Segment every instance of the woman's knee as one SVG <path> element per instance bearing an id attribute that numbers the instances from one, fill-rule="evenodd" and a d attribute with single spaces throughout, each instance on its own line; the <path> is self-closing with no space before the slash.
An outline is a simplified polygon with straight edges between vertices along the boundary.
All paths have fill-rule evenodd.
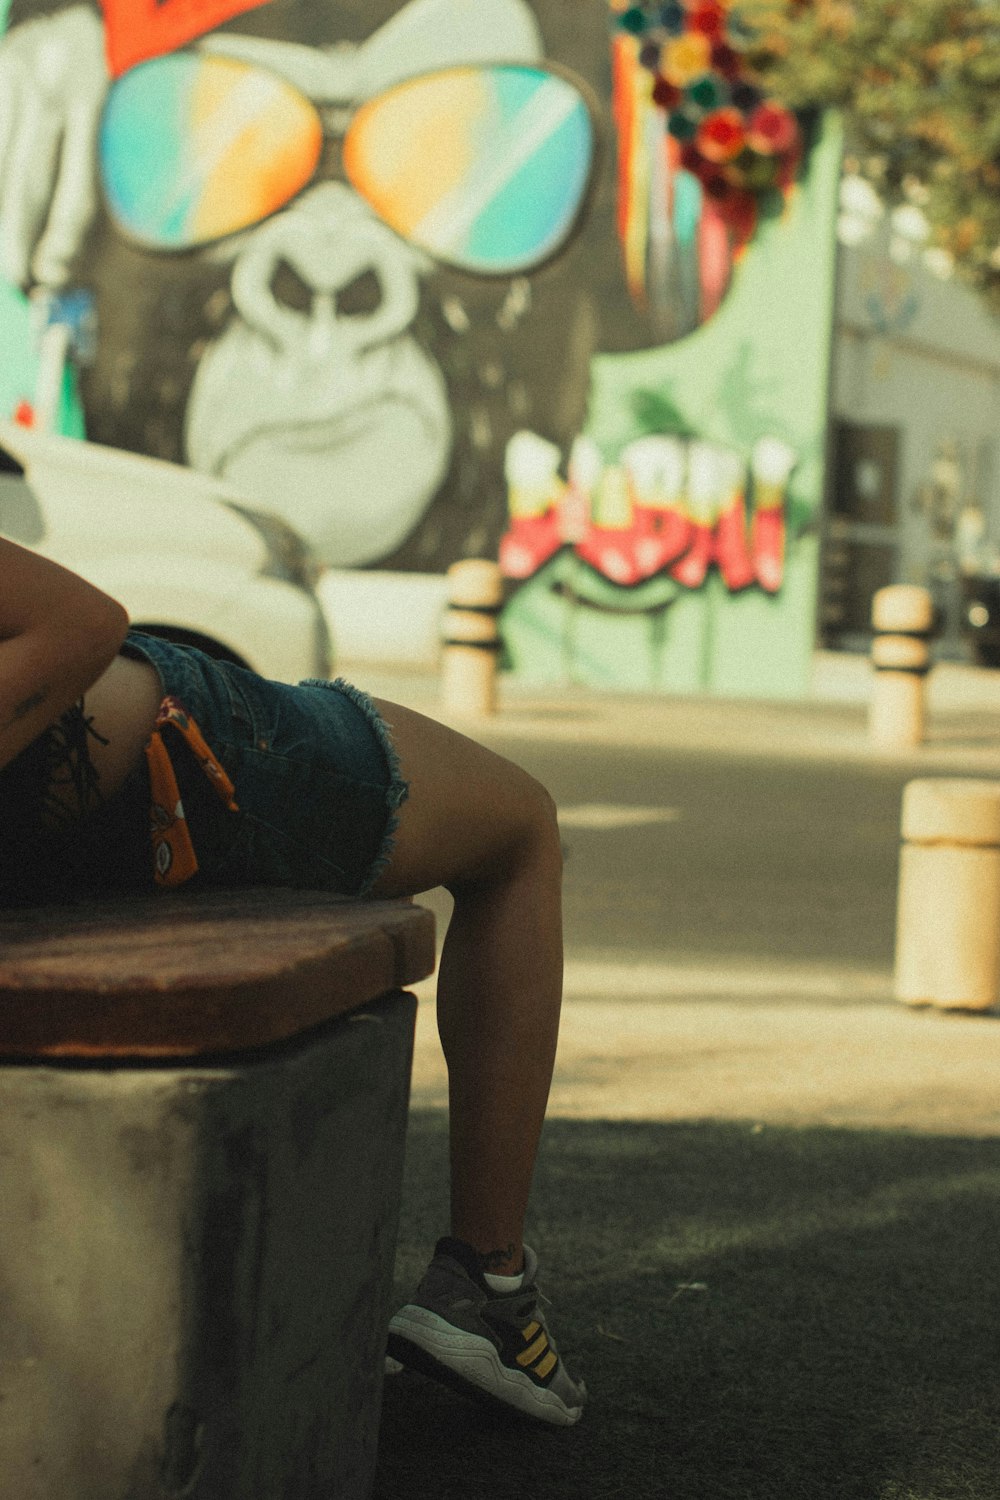
<path id="1" fill-rule="evenodd" d="M 556 858 L 561 870 L 563 854 L 558 819 L 558 809 L 554 798 L 547 788 L 533 777 L 528 777 L 532 784 L 532 794 L 530 802 L 531 818 L 531 831 L 536 844 L 546 852 Z"/>
<path id="2" fill-rule="evenodd" d="M 542 871 L 551 879 L 560 879 L 562 871 L 562 847 L 558 824 L 558 810 L 554 799 L 546 787 L 529 773 L 507 761 L 502 794 L 492 806 L 486 859 L 475 872 L 470 883 L 474 885 L 512 877 L 529 868 L 535 873 Z M 454 893 L 467 882 L 460 880 L 448 888 Z"/>
<path id="3" fill-rule="evenodd" d="M 412 894 L 440 884 L 454 893 L 457 888 L 479 888 L 523 867 L 526 859 L 562 868 L 556 806 L 546 787 L 522 767 L 471 739 L 410 710 L 376 699 L 376 705 L 391 726 L 404 777 L 410 784 L 410 798 L 402 805 L 391 864 L 377 885 L 375 894 Z"/>

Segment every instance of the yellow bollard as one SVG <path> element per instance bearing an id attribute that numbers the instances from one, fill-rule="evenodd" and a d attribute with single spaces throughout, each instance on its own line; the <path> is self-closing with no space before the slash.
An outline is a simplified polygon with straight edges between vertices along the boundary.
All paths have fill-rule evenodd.
<path id="1" fill-rule="evenodd" d="M 448 569 L 450 584 L 443 643 L 441 689 L 442 708 L 450 714 L 471 717 L 491 716 L 496 712 L 498 659 L 501 647 L 498 625 L 503 596 L 503 578 L 498 564 L 487 560 L 472 559 L 457 562 Z"/>
<path id="2" fill-rule="evenodd" d="M 902 839 L 896 930 L 895 996 L 903 1003 L 969 1010 L 988 1010 L 1000 1004 L 1000 782 L 972 779 L 927 778 L 912 781 L 905 787 L 902 808 Z"/>
<path id="3" fill-rule="evenodd" d="M 884 748 L 905 748 L 921 744 L 925 731 L 925 680 L 930 667 L 929 642 L 933 627 L 934 607 L 930 591 L 918 586 L 898 585 L 879 589 L 873 597 L 872 620 L 875 633 L 872 646 L 873 679 L 869 712 L 869 732 L 872 743 Z"/>

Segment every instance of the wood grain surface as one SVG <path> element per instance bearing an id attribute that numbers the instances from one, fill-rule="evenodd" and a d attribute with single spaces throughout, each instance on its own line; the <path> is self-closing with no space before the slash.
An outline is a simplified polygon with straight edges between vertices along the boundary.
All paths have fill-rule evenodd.
<path id="1" fill-rule="evenodd" d="M 322 892 L 254 887 L 0 912 L 0 1056 L 15 1058 L 178 1057 L 250 1049 L 285 1040 L 430 974 L 435 966 L 433 913 L 407 901 L 353 903 Z"/>

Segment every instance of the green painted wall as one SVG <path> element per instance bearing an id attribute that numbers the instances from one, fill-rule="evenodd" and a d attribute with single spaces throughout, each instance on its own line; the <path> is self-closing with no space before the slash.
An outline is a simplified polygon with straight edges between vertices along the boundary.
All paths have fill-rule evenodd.
<path id="1" fill-rule="evenodd" d="M 731 596 L 714 569 L 699 591 L 684 590 L 665 575 L 635 589 L 617 589 L 600 581 L 601 609 L 572 601 L 575 590 L 594 595 L 593 574 L 570 552 L 563 552 L 517 591 L 503 614 L 507 661 L 520 677 L 541 682 L 569 679 L 598 687 L 675 692 L 709 691 L 724 696 L 796 697 L 806 691 L 814 642 L 818 563 L 818 516 L 821 507 L 833 309 L 836 210 L 842 146 L 841 122 L 830 114 L 821 123 L 806 174 L 779 214 L 763 219 L 718 313 L 697 331 L 676 343 L 639 353 L 597 356 L 593 362 L 587 431 L 611 463 L 628 442 L 652 430 L 643 416 L 656 401 L 671 405 L 696 436 L 746 452 L 761 435 L 778 437 L 794 447 L 800 459 L 791 477 L 787 511 L 789 524 L 783 587 L 772 597 L 755 587 Z"/>
<path id="2" fill-rule="evenodd" d="M 0 360 L 0 413 L 5 417 L 14 413 L 22 400 L 31 401 L 36 385 L 38 361 L 28 298 L 8 283 L 0 281 L 0 338 L 3 356 Z M 64 375 L 61 403 L 55 424 L 55 431 L 69 436 L 85 437 L 83 414 L 73 371 L 68 367 Z"/>

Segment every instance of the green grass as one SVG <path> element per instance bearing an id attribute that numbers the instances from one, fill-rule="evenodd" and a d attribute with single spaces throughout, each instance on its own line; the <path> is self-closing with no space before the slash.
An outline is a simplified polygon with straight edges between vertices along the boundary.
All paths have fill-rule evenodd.
<path id="1" fill-rule="evenodd" d="M 1000 1141 L 814 1128 L 798 1130 L 713 1122 L 657 1125 L 555 1120 L 546 1126 L 528 1238 L 542 1254 L 542 1287 L 553 1299 L 551 1324 L 571 1370 L 587 1380 L 591 1403 L 576 1429 L 552 1430 L 498 1418 L 415 1375 L 387 1380 L 375 1500 L 468 1500 L 525 1493 L 548 1500 L 943 1500 L 997 1500 L 1000 1490 Z M 443 1115 L 417 1111 L 412 1117 L 396 1286 L 401 1299 L 411 1290 L 446 1219 L 446 1141 Z"/>

